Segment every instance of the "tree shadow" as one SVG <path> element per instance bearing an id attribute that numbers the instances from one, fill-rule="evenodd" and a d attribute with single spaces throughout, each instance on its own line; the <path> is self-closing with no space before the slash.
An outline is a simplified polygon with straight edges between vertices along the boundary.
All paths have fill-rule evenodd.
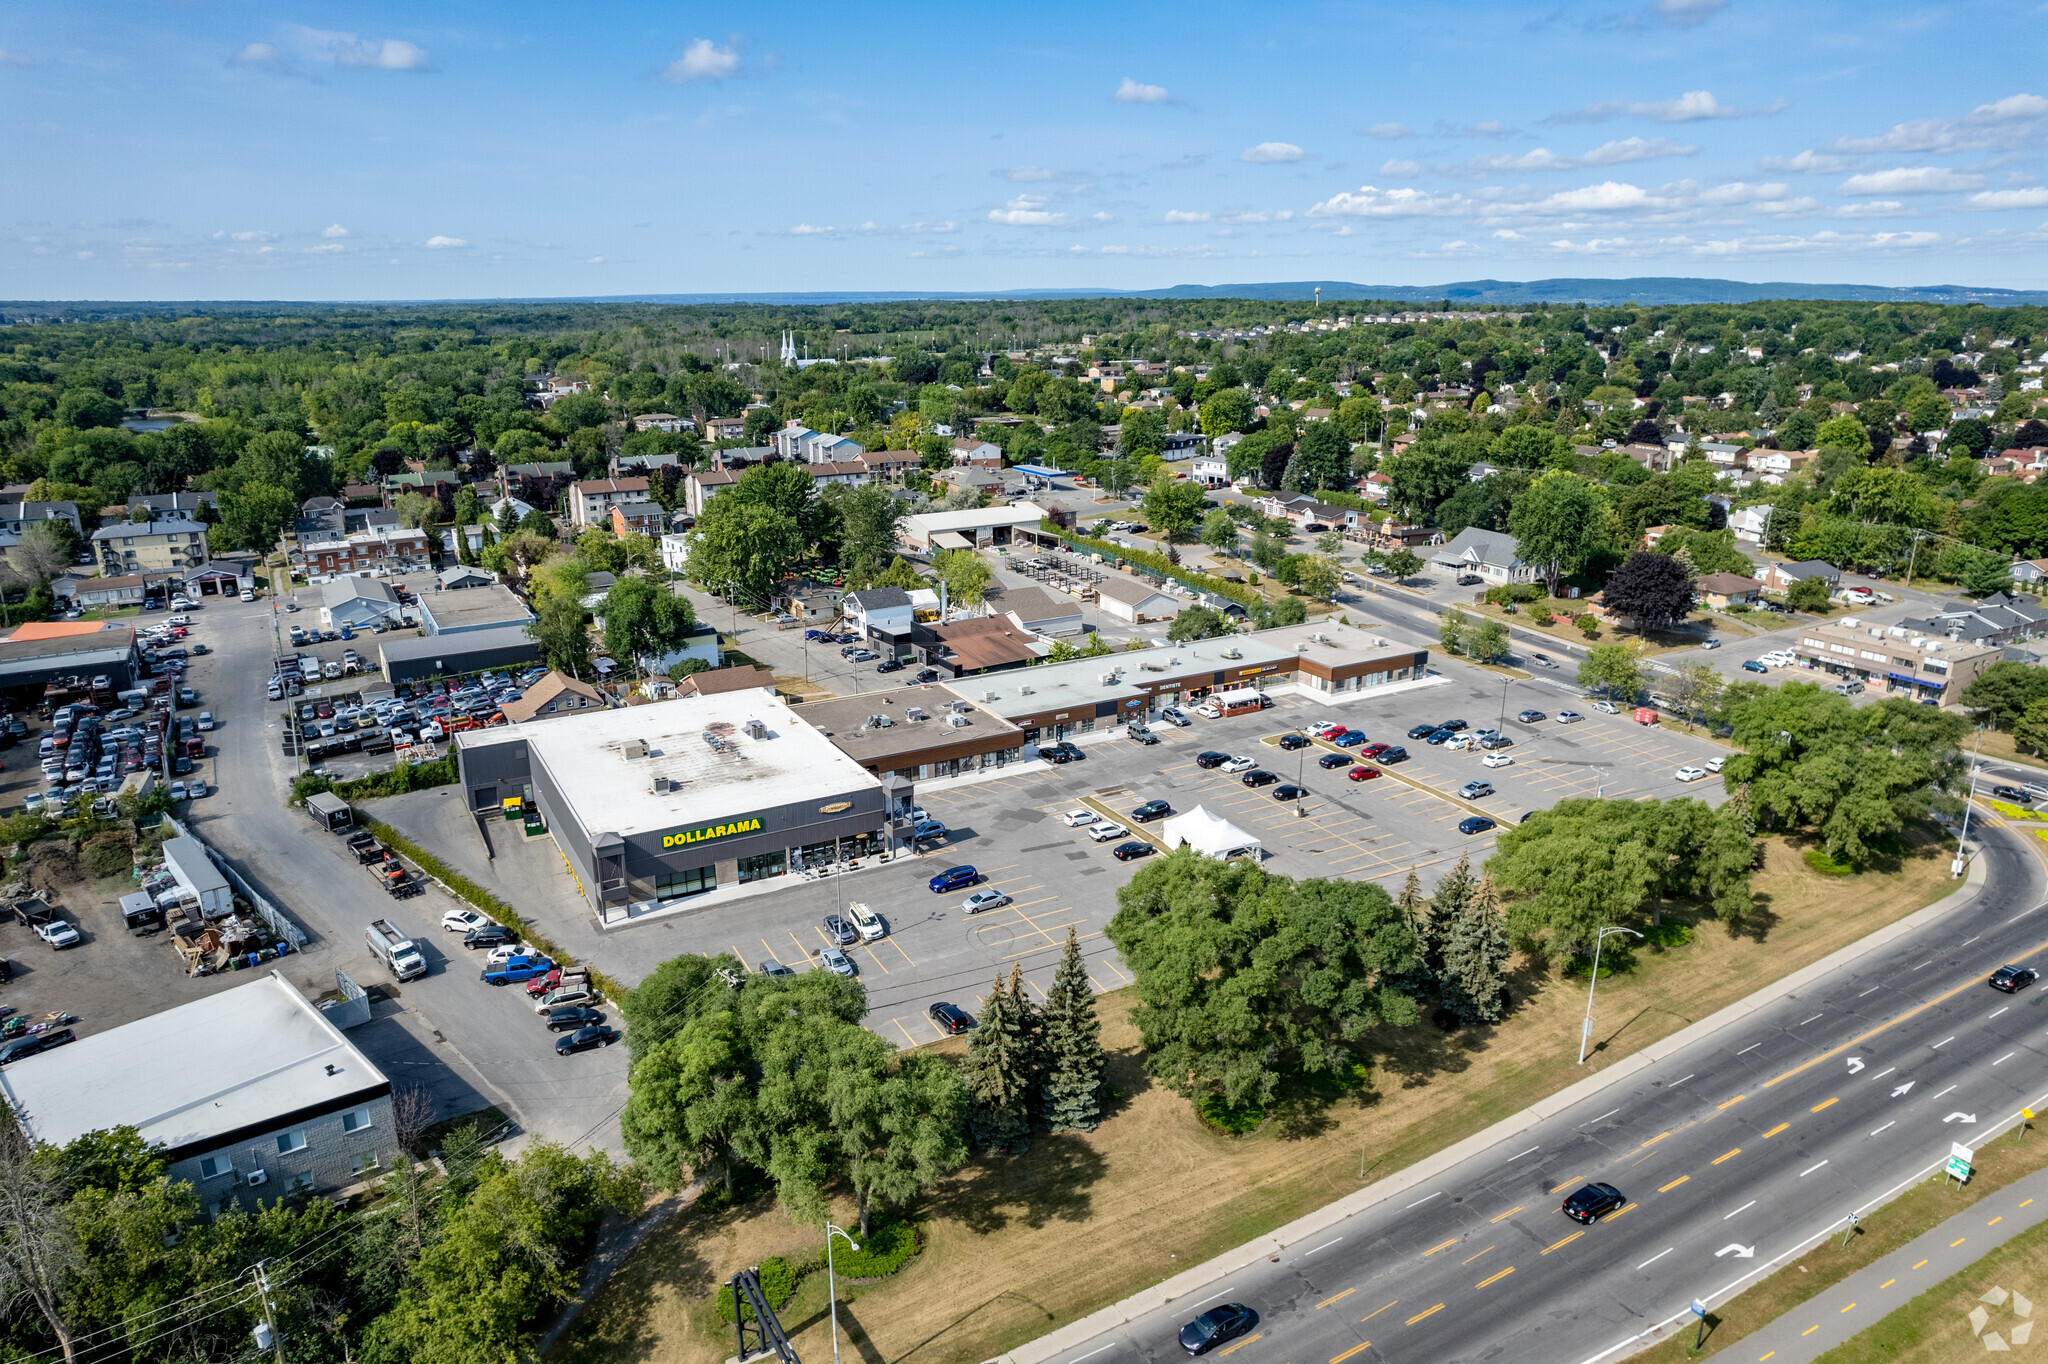
<path id="1" fill-rule="evenodd" d="M 1099 1109 L 1104 1123 L 1127 1111 L 1135 1099 L 1153 1088 L 1155 1083 L 1146 1068 L 1144 1048 L 1140 1044 L 1120 1049 L 1107 1050 L 1102 1092 L 1099 1098 Z"/>
<path id="2" fill-rule="evenodd" d="M 703 1253 L 720 1244 L 721 1222 L 729 1208 L 709 1212 L 695 1205 L 675 1215 L 645 1238 L 591 1296 L 574 1329 L 549 1357 L 558 1364 L 629 1357 L 653 1357 L 668 1338 L 656 1321 L 659 1304 L 669 1299 L 703 1299 L 703 1311 L 713 1311 L 708 1302 L 720 1285 L 722 1272 Z M 713 1316 L 710 1329 L 732 1331 Z"/>
<path id="3" fill-rule="evenodd" d="M 1017 1222 L 1036 1230 L 1051 1222 L 1081 1223 L 1093 1214 L 1092 1187 L 1105 1176 L 1106 1162 L 1084 1135 L 1034 1133 L 1030 1149 L 1021 1155 L 981 1156 L 928 1197 L 924 1206 L 929 1216 L 955 1219 L 979 1235 L 999 1231 Z"/>

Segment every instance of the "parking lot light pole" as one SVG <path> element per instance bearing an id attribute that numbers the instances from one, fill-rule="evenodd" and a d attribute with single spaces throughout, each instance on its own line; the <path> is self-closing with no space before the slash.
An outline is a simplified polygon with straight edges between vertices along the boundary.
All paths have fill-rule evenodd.
<path id="1" fill-rule="evenodd" d="M 845 1231 L 828 1222 L 826 1226 L 828 1261 L 828 1300 L 830 1304 L 834 1363 L 839 1364 L 839 1336 L 836 1317 L 836 1281 L 834 1274 L 831 1237 L 835 1234 L 847 1240 L 850 1248 L 858 1253 L 860 1247 Z"/>
<path id="2" fill-rule="evenodd" d="M 1587 1010 L 1582 1029 L 1582 1036 L 1578 1064 L 1583 1064 L 1590 1041 L 1593 1025 L 1593 1007 L 1594 991 L 1597 987 L 1600 948 L 1605 936 L 1612 933 L 1628 933 L 1639 938 L 1644 937 L 1641 933 L 1625 928 L 1612 926 L 1601 929 L 1596 938 L 1596 948 L 1589 990 Z"/>

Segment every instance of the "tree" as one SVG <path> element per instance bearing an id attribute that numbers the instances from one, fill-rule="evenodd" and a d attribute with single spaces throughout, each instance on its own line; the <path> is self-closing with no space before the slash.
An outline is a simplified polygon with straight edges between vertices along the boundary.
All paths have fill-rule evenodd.
<path id="1" fill-rule="evenodd" d="M 710 502 L 689 540 L 688 570 L 693 579 L 716 590 L 733 584 L 744 598 L 755 601 L 765 600 L 776 585 L 810 548 L 802 523 L 774 505 L 737 500 L 736 487 Z"/>
<path id="2" fill-rule="evenodd" d="M 1853 415 L 1844 414 L 1820 423 L 1813 438 L 1818 449 L 1843 449 L 1861 459 L 1869 456 L 1871 449 L 1869 433 L 1862 422 Z"/>
<path id="3" fill-rule="evenodd" d="M 1630 646 L 1616 644 L 1589 648 L 1577 671 L 1577 682 L 1582 689 L 1599 692 L 1606 696 L 1632 702 L 1644 686 L 1644 673 L 1638 654 Z"/>
<path id="4" fill-rule="evenodd" d="M 1637 629 L 1645 634 L 1666 627 L 1689 614 L 1693 600 L 1693 578 L 1683 563 L 1670 556 L 1638 550 L 1610 574 L 1604 589 L 1604 600 L 1610 611 L 1630 619 Z"/>
<path id="5" fill-rule="evenodd" d="M 1028 1044 L 1030 1000 L 1014 995 L 999 972 L 969 1042 L 968 1053 L 961 1070 L 970 1100 L 967 1124 L 973 1145 L 979 1151 L 1022 1153 L 1029 1146 L 1029 1104 L 1038 1066 Z"/>
<path id="6" fill-rule="evenodd" d="M 580 603 L 573 597 L 558 593 L 541 595 L 535 606 L 535 619 L 527 623 L 526 631 L 539 645 L 549 667 L 578 677 L 589 669 L 590 643 Z"/>
<path id="7" fill-rule="evenodd" d="M 1817 575 L 1808 575 L 1798 579 L 1791 584 L 1786 595 L 1787 604 L 1795 609 L 1815 613 L 1823 613 L 1828 609 L 1831 593 L 1827 580 Z"/>
<path id="8" fill-rule="evenodd" d="M 1211 439 L 1229 433 L 1243 431 L 1254 423 L 1253 403 L 1243 388 L 1231 387 L 1220 390 L 1200 404 L 1200 417 L 1202 433 Z"/>
<path id="9" fill-rule="evenodd" d="M 1342 584 L 1343 576 L 1341 565 L 1335 559 L 1323 554 L 1296 556 L 1294 585 L 1308 595 L 1324 599 L 1334 599 Z"/>
<path id="10" fill-rule="evenodd" d="M 1151 483 L 1143 504 L 1149 523 L 1170 543 L 1185 542 L 1193 538 L 1206 498 L 1205 489 L 1190 480 L 1178 479 L 1163 471 Z"/>
<path id="11" fill-rule="evenodd" d="M 11 1118 L 0 1132 L 0 1298 L 9 1308 L 25 1300 L 32 1304 L 59 1345 L 67 1364 L 76 1358 L 73 1331 L 65 1308 L 71 1285 L 87 1264 L 66 1212 L 66 1189 L 49 1162 L 40 1160 L 27 1137 Z"/>
<path id="12" fill-rule="evenodd" d="M 839 1165 L 857 1200 L 860 1236 L 869 1236 L 871 1212 L 877 1207 L 904 1203 L 963 1165 L 967 1151 L 961 1130 L 968 1103 L 967 1089 L 959 1073 L 946 1060 L 925 1051 L 900 1051 L 859 1025 L 841 1025 L 825 1088 L 826 1120 Z"/>
<path id="13" fill-rule="evenodd" d="M 1830 857 L 1852 863 L 1867 861 L 1875 851 L 1874 843 L 1896 833 L 1908 818 L 1925 817 L 1937 804 L 1955 809 L 1954 793 L 1967 779 L 1967 764 L 1955 747 L 1971 726 L 1964 718 L 1895 697 L 1862 707 L 1813 683 L 1789 682 L 1778 688 L 1734 686 L 1726 712 L 1733 742 L 1741 751 L 1727 761 L 1722 775 L 1730 790 L 1748 784 L 1752 808 L 1761 826 L 1812 830 Z"/>
<path id="14" fill-rule="evenodd" d="M 1397 581 L 1402 581 L 1419 574 L 1424 566 L 1424 561 L 1412 551 L 1404 547 L 1390 552 L 1385 557 L 1384 564 L 1390 576 Z"/>
<path id="15" fill-rule="evenodd" d="M 949 602 L 977 607 L 984 600 L 987 588 L 994 580 L 994 573 L 987 561 L 978 551 L 970 548 L 942 551 L 933 557 L 932 562 L 935 577 L 946 587 Z"/>
<path id="16" fill-rule="evenodd" d="M 1121 499 L 1130 488 L 1132 481 L 1132 472 L 1128 461 L 1120 457 L 1113 457 L 1100 461 L 1099 481 L 1105 491 L 1113 498 Z"/>
<path id="17" fill-rule="evenodd" d="M 1553 596 L 1562 578 L 1578 572 L 1605 541 L 1606 506 L 1597 489 L 1585 480 L 1569 473 L 1553 472 L 1541 477 L 1515 501 L 1508 517 L 1509 532 L 1517 538 L 1517 554 L 1526 563 L 1540 566 Z"/>
<path id="18" fill-rule="evenodd" d="M 1161 455 L 1165 448 L 1165 419 L 1159 411 L 1139 408 L 1126 408 L 1121 415 L 1119 445 L 1125 454 L 1134 458 Z"/>
<path id="19" fill-rule="evenodd" d="M 1132 1013 L 1148 1053 L 1148 1073 L 1193 1100 L 1214 1098 L 1232 1107 L 1270 1104 L 1286 1084 L 1346 1074 L 1367 1031 L 1382 1022 L 1407 1027 L 1419 1019 L 1417 1004 L 1392 983 L 1414 969 L 1416 946 L 1412 930 L 1381 887 L 1345 880 L 1290 881 L 1243 861 L 1222 864 L 1183 848 L 1148 864 L 1118 892 L 1119 909 L 1105 931 L 1134 974 L 1140 1003 Z"/>
<path id="20" fill-rule="evenodd" d="M 1068 937 L 1042 1012 L 1042 1060 L 1039 1107 L 1049 1131 L 1093 1131 L 1100 1118 L 1099 1100 L 1107 1058 L 1101 1042 L 1093 988 L 1088 978 L 1074 925 L 1069 925 Z"/>
<path id="21" fill-rule="evenodd" d="M 1200 536 L 1201 542 L 1213 548 L 1226 550 L 1235 546 L 1238 536 L 1237 525 L 1226 510 L 1219 508 L 1209 511 L 1201 523 Z"/>
<path id="22" fill-rule="evenodd" d="M 678 462 L 654 468 L 648 475 L 650 499 L 660 506 L 664 513 L 672 516 L 683 500 L 684 486 L 684 470 Z"/>
<path id="23" fill-rule="evenodd" d="M 1285 543 L 1262 529 L 1254 532 L 1248 551 L 1248 557 L 1260 568 L 1270 573 L 1276 571 L 1282 562 L 1288 557 Z"/>
<path id="24" fill-rule="evenodd" d="M 250 483 L 238 491 L 223 493 L 221 497 L 222 520 L 209 534 L 209 542 L 221 548 L 267 550 L 275 546 L 281 533 L 297 517 L 298 503 L 284 488 Z"/>
<path id="25" fill-rule="evenodd" d="M 872 586 L 895 587 L 908 591 L 921 589 L 927 585 L 925 581 L 908 562 L 900 557 L 895 557 L 889 566 L 873 579 Z"/>
<path id="26" fill-rule="evenodd" d="M 887 486 L 868 484 L 855 489 L 838 501 L 840 563 L 850 569 L 860 565 L 877 566 L 887 561 L 894 552 L 904 511 L 904 504 Z"/>
<path id="27" fill-rule="evenodd" d="M 1980 712 L 1980 718 L 1988 718 L 1997 729 L 2012 730 L 2024 711 L 2037 702 L 2048 699 L 2048 670 L 2029 664 L 2003 660 L 1993 663 L 1964 689 L 1958 698 L 1961 704 Z"/>
<path id="28" fill-rule="evenodd" d="M 1506 655 L 1511 647 L 1508 628 L 1500 621 L 1482 618 L 1477 620 L 1463 633 L 1461 641 L 1463 651 L 1470 657 L 1481 662 L 1495 662 Z"/>
<path id="29" fill-rule="evenodd" d="M 1206 606 L 1192 605 L 1183 608 L 1178 614 L 1168 632 L 1169 642 L 1181 642 L 1218 637 L 1232 632 L 1232 626 L 1225 614 Z"/>
<path id="30" fill-rule="evenodd" d="M 1443 942 L 1440 996 L 1443 1005 L 1460 1024 L 1497 1023 L 1505 1016 L 1502 999 L 1511 947 L 1498 892 L 1490 875 L 1484 878 L 1450 925 Z"/>
<path id="31" fill-rule="evenodd" d="M 1439 643 L 1446 652 L 1455 654 L 1463 648 L 1465 637 L 1472 624 L 1472 618 L 1460 609 L 1450 608 L 1442 614 L 1439 621 Z"/>
<path id="32" fill-rule="evenodd" d="M 2040 756 L 2048 752 L 2048 699 L 2030 702 L 2011 726 L 2015 745 Z"/>
<path id="33" fill-rule="evenodd" d="M 678 648 L 695 627 L 694 611 L 688 600 L 641 576 L 620 577 L 607 592 L 602 607 L 605 646 L 615 659 L 649 668 Z"/>
<path id="34" fill-rule="evenodd" d="M 1725 686 L 1725 680 L 1717 670 L 1703 662 L 1695 661 L 1681 664 L 1662 683 L 1670 704 L 1685 716 L 1689 732 L 1696 718 L 1714 713 Z"/>
<path id="35" fill-rule="evenodd" d="M 2010 591 L 2012 586 L 2010 562 L 1996 555 L 1978 552 L 1967 557 L 1957 578 L 1958 584 L 1967 594 L 1978 597 Z"/>
<path id="36" fill-rule="evenodd" d="M 1350 484 L 1350 443 L 1339 426 L 1333 421 L 1308 422 L 1297 440 L 1294 460 L 1299 486 L 1304 489 L 1344 488 Z"/>

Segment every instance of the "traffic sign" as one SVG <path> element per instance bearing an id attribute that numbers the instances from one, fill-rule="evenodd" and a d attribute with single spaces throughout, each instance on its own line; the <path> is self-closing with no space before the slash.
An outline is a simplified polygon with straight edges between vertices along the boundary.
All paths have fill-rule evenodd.
<path id="1" fill-rule="evenodd" d="M 1691 1299 L 1690 1308 L 1691 1312 L 1697 1317 L 1705 1317 L 1707 1310 L 1705 1304 L 1698 1298 Z"/>
<path id="2" fill-rule="evenodd" d="M 1968 1161 L 1960 1157 L 1951 1156 L 1945 1168 L 1945 1175 L 1965 1182 L 1970 1176 L 1972 1167 Z"/>

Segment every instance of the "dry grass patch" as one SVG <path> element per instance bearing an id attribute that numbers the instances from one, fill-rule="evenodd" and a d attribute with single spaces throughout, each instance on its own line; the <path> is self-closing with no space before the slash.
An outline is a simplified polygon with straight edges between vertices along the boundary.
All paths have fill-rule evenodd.
<path id="1" fill-rule="evenodd" d="M 1446 1146 L 1574 1082 L 1583 983 L 1551 966 L 1523 961 L 1513 981 L 1515 1015 L 1503 1026 L 1448 1035 L 1426 1026 L 1392 1036 L 1367 1086 L 1326 1108 L 1282 1111 L 1253 1135 L 1233 1140 L 1206 1127 L 1182 1098 L 1145 1077 L 1127 991 L 1103 997 L 1104 1041 L 1113 1054 L 1109 1118 L 1095 1134 L 1037 1138 L 1028 1156 L 974 1162 L 915 1213 L 927 1231 L 927 1249 L 891 1280 L 842 1289 L 841 1324 L 868 1362 L 984 1360 L 1315 1209 Z M 1661 1038 L 1947 893 L 1945 853 L 1930 842 L 1918 843 L 1896 872 L 1831 881 L 1808 870 L 1799 851 L 1772 839 L 1765 869 L 1755 877 L 1764 936 L 1730 936 L 1710 922 L 1685 947 L 1639 955 L 1635 970 L 1602 981 L 1596 1051 L 1588 1069 Z M 765 1200 L 736 1214 L 683 1214 L 648 1240 L 597 1295 L 555 1357 L 567 1364 L 712 1364 L 731 1355 L 732 1335 L 716 1319 L 712 1297 L 718 1281 L 770 1254 L 814 1254 L 818 1242 Z M 792 1338 L 807 1358 L 828 1356 L 822 1280 L 808 1281 L 784 1317 Z"/>
<path id="2" fill-rule="evenodd" d="M 2039 768 L 2048 768 L 2048 762 L 2033 754 L 2019 750 L 2009 732 L 1994 730 L 1981 731 L 1981 757 Z M 1970 747 L 1977 750 L 1977 741 L 1973 738 Z"/>

